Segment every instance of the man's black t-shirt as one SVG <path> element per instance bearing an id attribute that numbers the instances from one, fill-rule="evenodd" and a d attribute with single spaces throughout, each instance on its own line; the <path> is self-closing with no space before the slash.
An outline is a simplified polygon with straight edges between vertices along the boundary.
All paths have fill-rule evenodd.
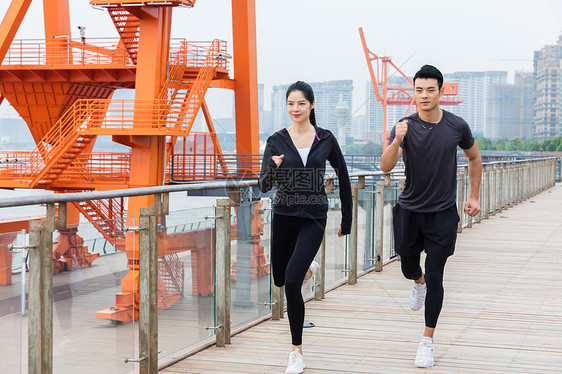
<path id="1" fill-rule="evenodd" d="M 399 197 L 399 204 L 405 210 L 424 213 L 444 211 L 456 204 L 456 192 L 457 146 L 466 149 L 472 148 L 474 141 L 469 125 L 460 117 L 450 112 L 443 110 L 443 117 L 436 125 L 422 121 L 417 113 L 401 120 L 408 119 L 408 129 L 402 145 L 405 168 L 406 181 L 404 190 Z M 388 143 L 390 145 L 395 137 L 395 126 L 391 131 Z"/>

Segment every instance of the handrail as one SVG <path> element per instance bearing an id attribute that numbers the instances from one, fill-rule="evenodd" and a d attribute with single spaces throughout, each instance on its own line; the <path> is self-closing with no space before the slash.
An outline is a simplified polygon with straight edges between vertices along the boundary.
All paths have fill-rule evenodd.
<path id="1" fill-rule="evenodd" d="M 159 186 L 101 191 L 73 193 L 64 193 L 51 195 L 31 196 L 16 198 L 0 199 L 0 208 L 42 204 L 48 204 L 64 202 L 74 202 L 86 200 L 92 200 L 139 196 L 172 192 L 192 191 L 213 189 L 250 187 L 257 186 L 257 180 L 238 181 L 233 180 L 212 182 Z M 494 161 L 483 165 L 490 165 L 505 164 L 542 161 L 556 158 L 554 157 L 546 157 L 546 158 L 511 161 Z M 382 171 L 351 172 L 349 175 L 351 178 L 377 176 L 382 176 L 386 174 Z M 336 178 L 335 174 L 325 174 L 325 180 Z M 403 174 L 403 170 L 395 170 L 387 174 L 393 175 L 396 174 Z"/>
<path id="2" fill-rule="evenodd" d="M 11 66 L 38 65 L 81 65 L 104 64 L 127 66 L 135 66 L 125 46 L 119 43 L 120 38 L 89 38 L 83 43 L 81 39 L 74 39 L 67 37 L 60 37 L 49 40 L 41 39 L 21 39 L 13 41 L 2 63 L 2 67 Z M 175 65 L 179 59 L 191 67 L 199 67 L 204 65 L 210 49 L 217 49 L 216 56 L 227 56 L 227 46 L 226 41 L 216 39 L 212 41 L 190 41 L 180 38 L 173 38 L 170 43 L 170 64 Z M 214 65 L 221 68 L 228 69 L 229 61 L 225 58 L 220 58 L 215 61 Z"/>
<path id="3" fill-rule="evenodd" d="M 155 195 L 154 206 L 141 210 L 137 226 L 130 228 L 138 232 L 138 257 L 131 260 L 138 264 L 138 295 L 151 295 L 156 297 L 139 297 L 139 305 L 132 307 L 139 311 L 139 346 L 150 344 L 157 348 L 160 335 L 154 341 L 148 342 L 149 331 L 157 330 L 157 319 L 148 314 L 159 311 L 158 295 L 154 294 L 161 281 L 167 282 L 166 290 L 176 292 L 174 283 L 180 285 L 184 276 L 173 276 L 174 269 L 165 269 L 158 275 L 159 257 L 159 235 L 162 230 L 167 230 L 166 219 L 158 220 L 169 215 L 170 192 L 220 188 L 256 187 L 256 179 L 249 181 L 234 181 L 162 186 L 98 192 L 71 193 L 0 200 L 0 207 L 46 204 L 46 219 L 30 222 L 30 247 L 39 249 L 31 251 L 30 260 L 31 282 L 28 295 L 30 308 L 28 357 L 34 358 L 35 352 L 52 352 L 53 336 L 52 297 L 43 297 L 53 293 L 52 268 L 52 240 L 54 231 L 64 226 L 64 205 L 59 205 L 59 218 L 55 220 L 55 203 L 147 195 Z M 390 180 L 389 175 L 401 175 L 400 169 L 389 173 L 371 171 L 350 173 L 351 178 L 360 178 L 352 184 L 353 213 L 354 217 L 347 245 L 338 247 L 337 252 L 340 259 L 335 263 L 344 265 L 348 284 L 355 284 L 359 276 L 371 270 L 383 272 L 383 265 L 394 258 L 392 241 L 384 227 L 390 224 L 386 213 L 388 205 L 395 203 L 399 192 L 404 189 L 404 179 Z M 480 200 L 482 212 L 475 217 L 468 217 L 462 210 L 462 204 L 468 195 L 469 186 L 466 166 L 462 166 L 457 176 L 457 204 L 460 220 L 457 232 L 514 205 L 554 186 L 557 157 L 514 161 L 497 161 L 486 163 L 483 169 Z M 215 345 L 229 344 L 232 333 L 231 311 L 232 257 L 230 246 L 232 239 L 232 208 L 240 203 L 229 191 L 230 199 L 216 199 L 215 212 L 212 225 L 215 237 L 211 243 L 203 244 L 209 254 L 214 251 L 214 262 L 209 270 L 214 274 L 215 309 Z M 327 247 L 324 242 L 317 255 L 320 268 L 313 297 L 320 301 L 329 287 L 345 283 L 342 277 L 326 281 L 326 259 Z M 283 293 L 272 284 L 269 295 L 272 319 L 278 319 L 283 312 Z M 160 359 L 155 348 L 142 356 L 157 363 L 161 360 L 175 360 L 179 357 L 176 352 Z M 261 201 L 249 207 L 258 211 L 257 217 L 264 223 L 270 223 L 266 216 L 258 216 L 268 210 Z M 264 262 L 256 268 L 266 275 L 270 270 Z M 52 371 L 52 362 L 45 359 L 46 365 L 40 371 Z M 251 215 L 241 214 L 239 209 L 236 219 L 239 225 L 243 215 L 249 220 Z M 368 233 L 363 244 L 359 243 L 360 232 Z M 372 217 L 363 224 L 359 225 L 361 217 Z M 358 215 L 360 205 L 368 214 Z M 205 231 L 208 238 L 213 238 L 210 229 Z M 257 241 L 256 246 L 261 257 L 262 250 Z M 360 190 L 364 190 L 368 194 L 361 197 Z M 364 254 L 357 250 L 364 245 Z M 336 176 L 331 174 L 324 177 L 331 179 Z"/>

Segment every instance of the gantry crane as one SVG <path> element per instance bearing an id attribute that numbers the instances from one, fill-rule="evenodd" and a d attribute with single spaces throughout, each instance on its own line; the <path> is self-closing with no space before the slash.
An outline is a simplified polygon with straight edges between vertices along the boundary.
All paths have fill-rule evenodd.
<path id="1" fill-rule="evenodd" d="M 119 35 L 117 39 L 71 38 L 69 0 L 43 0 L 45 40 L 13 40 L 32 0 L 13 0 L 0 26 L 0 101 L 6 99 L 27 123 L 37 147 L 32 152 L 0 152 L 0 188 L 39 188 L 62 192 L 102 190 L 163 185 L 176 140 L 189 136 L 197 113 L 203 111 L 220 169 L 225 169 L 224 159 L 205 100 L 205 94 L 209 86 L 235 90 L 236 154 L 259 154 L 257 74 L 254 0 L 232 0 L 234 78 L 230 77 L 229 57 L 225 41 L 197 42 L 171 38 L 172 10 L 177 7 L 193 7 L 196 0 L 91 0 L 89 4 L 107 10 Z M 129 273 L 122 281 L 122 292 L 116 296 L 116 308 L 98 313 L 99 317 L 125 322 L 135 318 L 138 298 L 138 234 L 125 232 L 125 217 L 133 217 L 137 223 L 141 207 L 153 205 L 153 196 L 129 198 L 127 208 L 124 201 L 117 199 L 76 203 L 68 208 L 67 221 L 69 227 L 77 224 L 81 213 L 118 249 L 127 252 Z M 182 276 L 174 253 L 191 248 L 192 242 L 169 235 L 160 235 L 159 246 L 161 280 L 170 297 L 160 303 L 166 307 L 173 303 L 183 288 L 174 277 Z M 70 246 L 83 260 L 79 267 L 94 261 L 73 229 L 68 229 L 53 251 L 55 271 L 74 266 L 63 261 Z M 130 147 L 127 153 L 92 153 L 97 135 L 111 135 L 114 142 Z M 123 88 L 136 90 L 134 100 L 112 100 L 113 91 Z M 0 228 L 0 232 L 27 228 L 27 222 L 23 220 Z M 258 171 L 255 164 L 250 164 L 242 173 L 255 176 Z M 209 293 L 211 285 L 207 284 L 199 293 Z M 195 265 L 200 251 L 193 251 Z M 199 269 L 201 273 L 209 274 L 209 269 Z"/>
<path id="2" fill-rule="evenodd" d="M 415 103 L 413 95 L 413 81 L 407 76 L 393 63 L 391 58 L 387 56 L 381 57 L 370 51 L 367 46 L 362 28 L 358 28 L 362 44 L 370 74 L 376 99 L 382 103 L 383 109 L 383 151 L 386 150 L 387 136 L 387 105 L 407 105 L 406 115 Z M 462 103 L 462 98 L 450 97 L 457 95 L 458 87 L 457 83 L 443 83 L 444 95 L 440 100 L 440 105 L 457 105 Z M 389 87 L 389 65 L 392 68 L 410 83 L 410 87 Z M 373 61 L 376 61 L 377 65 L 376 72 L 373 66 Z"/>

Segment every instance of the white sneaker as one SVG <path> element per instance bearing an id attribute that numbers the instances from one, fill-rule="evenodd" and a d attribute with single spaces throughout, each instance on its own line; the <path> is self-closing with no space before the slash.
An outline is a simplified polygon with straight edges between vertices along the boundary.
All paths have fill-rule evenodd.
<path id="1" fill-rule="evenodd" d="M 432 338 L 426 337 L 421 337 L 416 356 L 415 361 L 415 366 L 418 367 L 425 368 L 434 366 L 434 350 Z"/>
<path id="2" fill-rule="evenodd" d="M 415 311 L 419 310 L 424 306 L 427 290 L 426 282 L 422 284 L 414 282 L 412 292 L 409 299 L 410 303 L 410 308 Z"/>
<path id="3" fill-rule="evenodd" d="M 285 372 L 287 374 L 296 374 L 303 373 L 304 367 L 305 369 L 304 359 L 303 355 L 300 353 L 298 349 L 296 349 L 290 353 L 289 358 L 289 362 L 287 368 Z"/>
<path id="4" fill-rule="evenodd" d="M 316 275 L 320 269 L 320 266 L 318 262 L 314 261 L 313 260 L 309 267 L 311 274 L 308 278 L 304 280 L 303 284 L 302 293 L 306 295 L 314 290 L 316 282 Z"/>
<path id="5" fill-rule="evenodd" d="M 312 276 L 316 275 L 319 272 L 320 268 L 320 264 L 317 262 L 313 260 L 309 267 L 312 273 Z"/>

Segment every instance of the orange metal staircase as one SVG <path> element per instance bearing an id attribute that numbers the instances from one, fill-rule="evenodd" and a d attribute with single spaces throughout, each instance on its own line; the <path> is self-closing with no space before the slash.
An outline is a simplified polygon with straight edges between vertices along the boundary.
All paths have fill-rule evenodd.
<path id="1" fill-rule="evenodd" d="M 107 240 L 114 246 L 123 247 L 118 249 L 124 249 L 125 231 L 126 221 L 125 223 L 126 212 L 123 198 L 118 199 L 97 200 L 77 202 L 73 203 L 76 207 L 93 225 L 103 236 Z"/>
<path id="2" fill-rule="evenodd" d="M 137 59 L 139 36 L 140 20 L 122 7 L 111 7 L 107 9 L 110 16 L 130 57 L 133 63 L 136 65 Z"/>
<path id="3" fill-rule="evenodd" d="M 167 309 L 181 297 L 184 295 L 184 285 L 185 273 L 183 264 L 176 253 L 172 253 L 159 258 L 158 262 L 159 274 L 158 272 L 159 280 L 159 309 L 162 310 Z"/>

